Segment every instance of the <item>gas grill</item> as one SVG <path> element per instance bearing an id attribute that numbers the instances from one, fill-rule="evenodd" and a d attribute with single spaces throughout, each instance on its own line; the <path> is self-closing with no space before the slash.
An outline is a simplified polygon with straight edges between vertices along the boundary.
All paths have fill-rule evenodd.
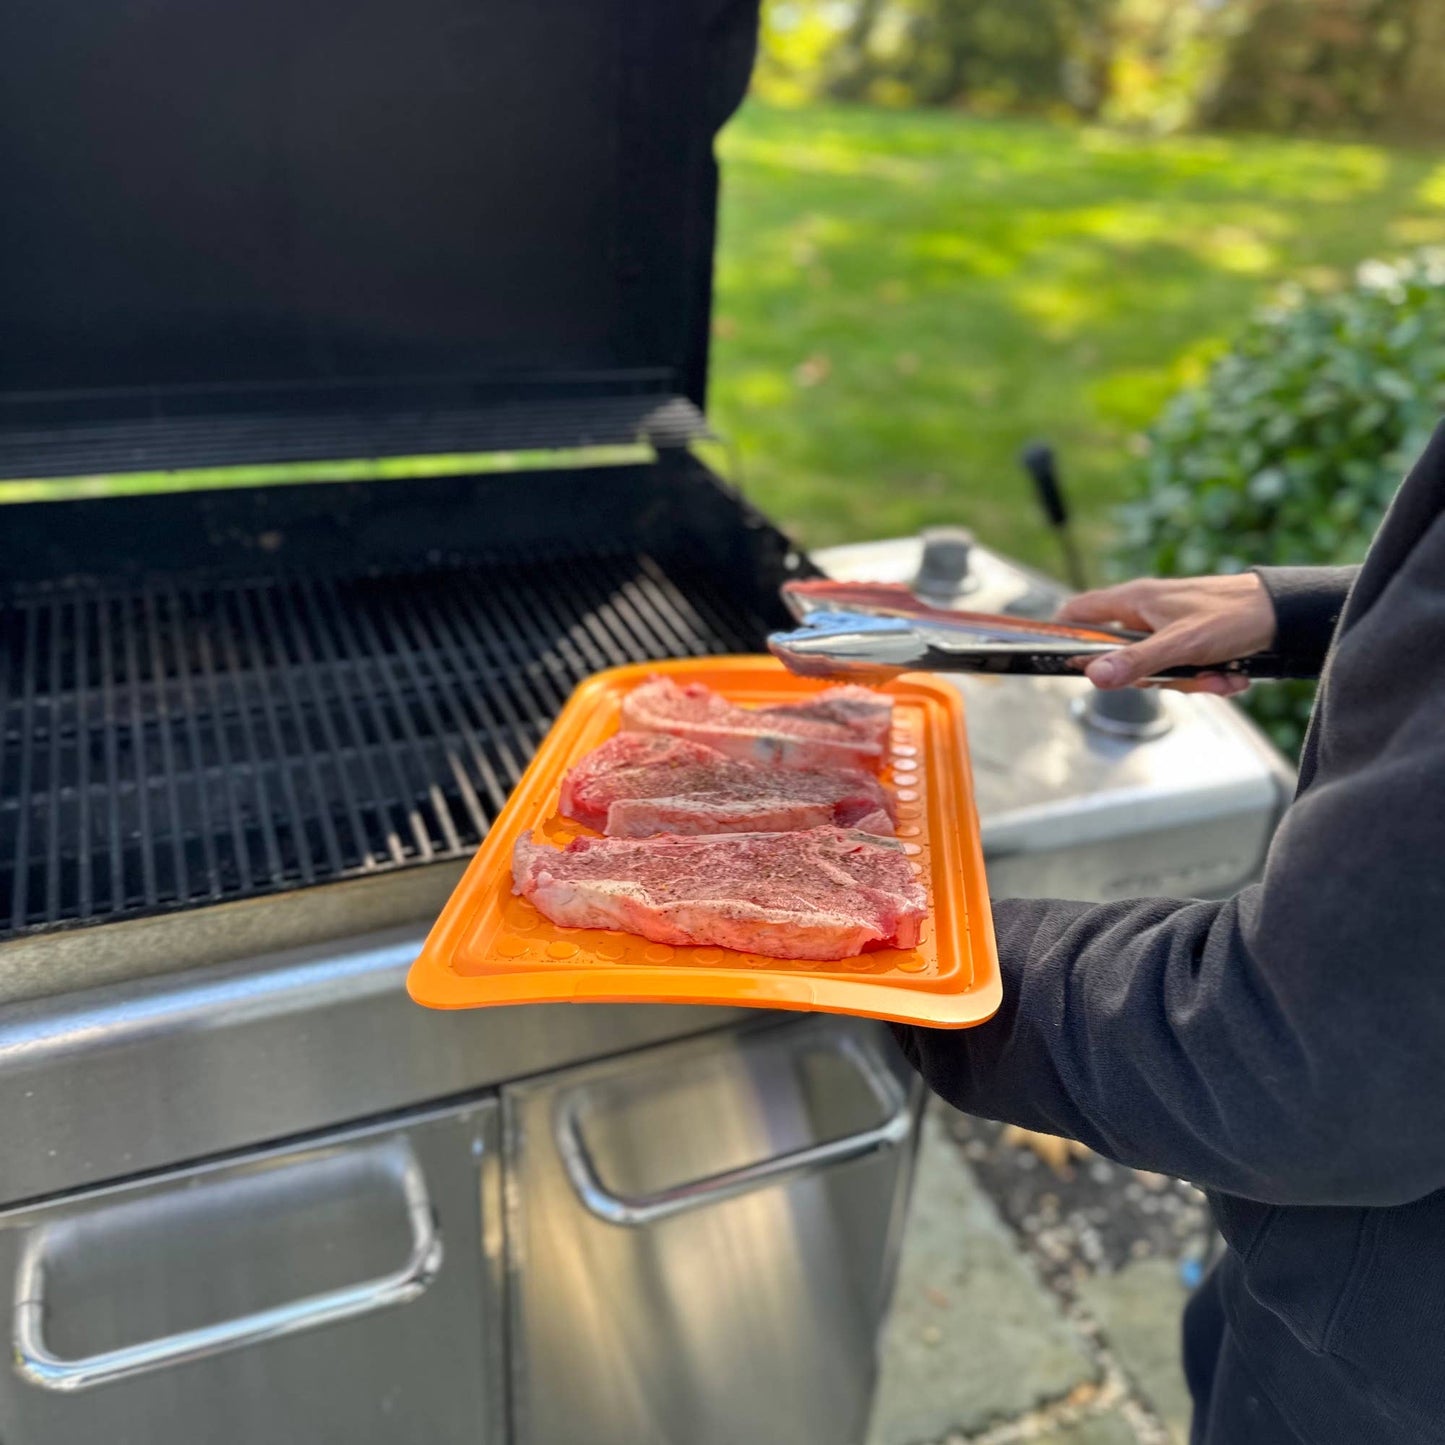
<path id="1" fill-rule="evenodd" d="M 0 1440 L 19 1442 L 470 1442 L 838 1445 L 863 1438 L 911 1171 L 918 1092 L 881 1027 L 852 1020 L 674 1008 L 569 1007 L 430 1013 L 408 1003 L 402 981 L 425 931 L 570 689 L 599 667 L 670 656 L 757 649 L 787 619 L 777 589 L 817 567 L 702 461 L 716 182 L 711 140 L 747 86 L 756 22 L 755 0 L 316 0 L 55 0 L 0 11 L 0 479 L 21 484 L 0 511 L 0 1276 L 13 1352 L 0 1378 Z M 1104 897 L 1153 887 L 1226 892 L 1255 870 L 1280 802 L 1280 767 L 1237 716 L 1211 699 L 1171 699 L 1147 739 L 1090 728 L 1063 682 L 994 690 L 966 679 L 994 887 Z M 979 547 L 957 590 L 999 608 L 1050 590 Z M 817 559 L 830 573 L 910 580 L 920 566 L 917 539 Z M 70 500 L 34 500 L 57 477 Z"/>

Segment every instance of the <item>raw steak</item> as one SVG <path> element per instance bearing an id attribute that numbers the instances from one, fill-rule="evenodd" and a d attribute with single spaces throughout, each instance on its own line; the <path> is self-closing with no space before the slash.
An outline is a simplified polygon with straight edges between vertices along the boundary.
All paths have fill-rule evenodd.
<path id="1" fill-rule="evenodd" d="M 884 757 L 892 715 L 892 703 L 867 689 L 851 685 L 829 689 L 805 703 L 750 710 L 730 703 L 702 684 L 681 686 L 667 678 L 654 678 L 634 689 L 622 702 L 622 725 L 625 730 L 669 734 L 700 742 L 744 761 L 793 767 L 878 767 Z"/>
<path id="2" fill-rule="evenodd" d="M 645 839 L 577 838 L 561 851 L 520 837 L 514 853 L 514 888 L 553 922 L 564 927 L 619 929 L 662 943 L 715 945 L 782 958 L 835 961 L 877 946 L 915 947 L 926 912 L 926 897 L 899 842 L 856 831 L 824 827 L 797 833 L 761 833 Z"/>
<path id="3" fill-rule="evenodd" d="M 715 834 L 739 832 L 786 832 L 831 825 L 889 835 L 893 834 L 892 800 L 875 778 L 856 769 L 806 770 L 765 766 L 734 759 L 704 744 L 666 735 L 623 731 L 583 758 L 563 779 L 560 809 L 565 816 L 612 836 L 636 838 L 659 834 Z"/>

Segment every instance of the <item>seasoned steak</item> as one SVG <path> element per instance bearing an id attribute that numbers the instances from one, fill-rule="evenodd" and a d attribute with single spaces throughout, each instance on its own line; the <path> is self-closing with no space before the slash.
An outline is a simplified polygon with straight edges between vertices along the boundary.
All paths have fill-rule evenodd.
<path id="1" fill-rule="evenodd" d="M 877 779 L 857 769 L 794 769 L 754 764 L 731 758 L 710 746 L 667 735 L 623 731 L 583 758 L 566 774 L 561 791 L 562 814 L 610 836 L 638 838 L 659 834 L 714 834 L 740 832 L 786 832 L 831 825 L 890 835 L 894 829 L 892 800 Z"/>
<path id="2" fill-rule="evenodd" d="M 668 678 L 655 678 L 634 689 L 622 702 L 622 725 L 625 730 L 668 734 L 699 742 L 743 761 L 803 768 L 850 767 L 878 769 L 884 757 L 892 715 L 892 702 L 863 687 L 848 686 L 829 689 L 805 703 L 750 710 L 729 702 L 702 684 L 680 685 Z"/>
<path id="3" fill-rule="evenodd" d="M 520 837 L 514 853 L 514 888 L 551 921 L 564 927 L 620 929 L 660 943 L 715 945 L 782 958 L 828 961 L 849 957 L 875 946 L 915 947 L 926 912 L 926 897 L 899 842 L 856 831 L 825 827 L 798 833 L 760 833 L 644 839 L 577 838 L 561 851 Z"/>

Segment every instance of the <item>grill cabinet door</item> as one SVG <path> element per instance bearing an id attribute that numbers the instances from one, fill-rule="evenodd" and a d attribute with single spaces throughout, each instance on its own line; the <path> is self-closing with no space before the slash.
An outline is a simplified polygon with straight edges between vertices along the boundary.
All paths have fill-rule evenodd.
<path id="1" fill-rule="evenodd" d="M 863 1439 L 874 1381 L 876 1345 L 890 1290 L 914 1142 L 917 1094 L 885 1028 L 856 1020 L 818 1016 L 710 1036 L 504 1090 L 512 1293 L 514 1438 L 522 1445 L 735 1445 L 741 1441 L 787 1441 L 791 1445 L 843 1445 Z"/>
<path id="2" fill-rule="evenodd" d="M 500 1238 L 497 1103 L 493 1100 L 415 1121 L 92 1193 L 0 1218 L 0 1266 L 11 1313 L 12 1361 L 0 1375 L 0 1441 L 42 1445 L 104 1440 L 111 1445 L 392 1445 L 402 1440 L 438 1445 L 477 1445 L 501 1436 Z"/>

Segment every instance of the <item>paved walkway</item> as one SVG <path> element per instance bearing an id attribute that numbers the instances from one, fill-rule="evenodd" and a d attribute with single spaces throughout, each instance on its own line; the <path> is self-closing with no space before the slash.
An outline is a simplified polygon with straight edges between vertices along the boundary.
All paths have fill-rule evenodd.
<path id="1" fill-rule="evenodd" d="M 971 1121 L 934 1102 L 926 1115 L 912 1212 L 888 1334 L 870 1445 L 1004 1445 L 1031 1440 L 1057 1445 L 1183 1445 L 1188 1436 L 1188 1400 L 1178 1362 L 1179 1315 L 1185 1296 L 1179 1261 L 1197 1252 L 1202 1241 L 1203 1207 L 1187 1187 L 1094 1160 L 1081 1162 L 1062 1180 L 991 1126 Z"/>

